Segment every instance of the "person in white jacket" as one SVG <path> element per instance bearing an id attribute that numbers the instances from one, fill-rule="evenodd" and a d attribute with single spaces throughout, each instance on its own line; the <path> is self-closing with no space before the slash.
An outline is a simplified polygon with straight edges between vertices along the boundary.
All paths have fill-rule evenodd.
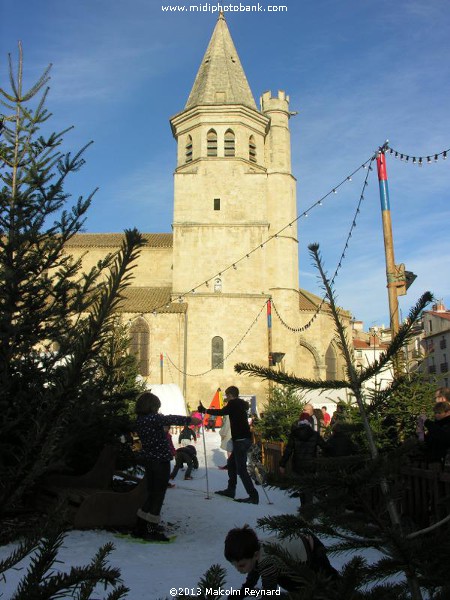
<path id="1" fill-rule="evenodd" d="M 227 458 L 229 458 L 231 454 L 233 447 L 232 448 L 231 430 L 230 423 L 228 414 L 222 417 L 222 425 L 219 432 L 221 440 L 220 448 L 227 452 Z M 228 468 L 228 464 L 223 466 L 219 467 L 220 469 L 225 470 Z"/>

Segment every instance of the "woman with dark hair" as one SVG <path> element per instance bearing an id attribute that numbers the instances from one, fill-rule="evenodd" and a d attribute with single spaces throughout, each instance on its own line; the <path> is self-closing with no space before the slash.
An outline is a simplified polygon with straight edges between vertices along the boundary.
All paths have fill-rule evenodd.
<path id="1" fill-rule="evenodd" d="M 144 392 L 137 399 L 135 409 L 137 415 L 136 430 L 142 445 L 142 454 L 147 484 L 147 497 L 142 507 L 137 512 L 137 518 L 136 535 L 150 541 L 157 541 L 168 542 L 169 538 L 164 533 L 160 525 L 160 514 L 169 481 L 170 471 L 170 463 L 172 456 L 166 433 L 163 427 L 174 425 L 180 426 L 199 423 L 197 418 L 178 415 L 163 415 L 158 413 L 161 403 L 158 397 L 150 392 Z"/>

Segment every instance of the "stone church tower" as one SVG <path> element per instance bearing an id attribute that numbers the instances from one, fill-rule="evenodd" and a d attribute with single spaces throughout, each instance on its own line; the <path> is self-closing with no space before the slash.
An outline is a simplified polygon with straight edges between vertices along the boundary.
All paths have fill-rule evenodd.
<path id="1" fill-rule="evenodd" d="M 201 399 L 207 404 L 217 388 L 237 385 L 243 394 L 256 395 L 260 407 L 266 402 L 267 383 L 254 378 L 236 376 L 234 366 L 238 361 L 268 366 L 269 351 L 284 354 L 282 366 L 286 371 L 309 377 L 324 378 L 337 375 L 342 362 L 333 341 L 333 326 L 326 309 L 321 311 L 310 328 L 303 333 L 300 328 L 315 314 L 320 299 L 299 288 L 296 192 L 296 181 L 291 172 L 291 157 L 289 97 L 283 92 L 262 94 L 258 110 L 225 20 L 220 14 L 184 109 L 169 120 L 177 146 L 174 186 L 173 234 L 146 234 L 148 243 L 141 255 L 134 282 L 121 309 L 123 318 L 129 322 L 133 350 L 139 358 L 142 373 L 150 383 L 178 383 L 192 407 Z M 77 255 L 88 247 L 88 255 L 97 260 L 99 249 L 112 250 L 120 241 L 120 234 L 79 234 L 70 243 L 70 251 Z M 267 304 L 269 300 L 273 301 L 272 327 L 268 327 Z"/>
<path id="2" fill-rule="evenodd" d="M 188 302 L 189 331 L 195 332 L 195 339 L 188 343 L 188 370 L 195 370 L 195 365 L 211 365 L 212 341 L 216 338 L 218 355 L 228 355 L 257 316 L 265 302 L 272 296 L 287 320 L 296 323 L 298 319 L 298 246 L 295 224 L 265 245 L 266 240 L 296 218 L 295 181 L 291 173 L 289 119 L 289 99 L 282 91 L 274 98 L 267 92 L 261 100 L 261 111 L 257 108 L 223 15 L 220 15 L 184 110 L 171 119 L 172 130 L 178 145 L 174 190 L 174 223 L 173 297 L 183 293 Z M 237 360 L 267 364 L 269 357 L 265 311 L 256 327 L 257 334 L 242 342 L 247 350 L 231 354 L 221 369 L 226 384 L 234 381 L 233 367 Z M 293 370 L 296 364 L 295 339 L 288 339 L 283 333 L 283 341 L 274 336 L 273 349 L 285 352 L 287 365 Z M 194 282 L 209 281 L 193 293 L 185 294 Z M 219 373 L 211 371 L 211 386 Z"/>

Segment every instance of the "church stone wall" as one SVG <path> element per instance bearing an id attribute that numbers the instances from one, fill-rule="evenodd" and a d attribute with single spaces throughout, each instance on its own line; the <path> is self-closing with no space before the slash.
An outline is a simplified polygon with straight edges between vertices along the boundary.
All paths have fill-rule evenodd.
<path id="1" fill-rule="evenodd" d="M 234 370 L 234 365 L 239 362 L 251 362 L 257 364 L 267 365 L 268 357 L 267 327 L 265 303 L 267 296 L 256 297 L 248 294 L 238 294 L 234 296 L 215 296 L 197 295 L 189 298 L 187 343 L 188 351 L 188 368 L 187 399 L 194 402 L 211 398 L 217 388 L 224 389 L 230 385 L 237 385 L 243 394 L 256 394 L 261 401 L 265 400 L 267 384 L 257 379 L 237 375 Z M 222 368 L 212 369 L 212 339 L 216 336 L 223 337 L 225 361 Z"/>
<path id="2" fill-rule="evenodd" d="M 161 383 L 160 355 L 163 354 L 163 383 L 175 383 L 183 390 L 185 379 L 182 372 L 184 369 L 184 357 L 183 352 L 184 344 L 185 318 L 184 314 L 162 313 L 155 314 L 151 313 L 142 314 L 149 328 L 148 363 L 149 374 L 145 379 L 150 383 Z M 136 313 L 123 313 L 122 318 L 124 323 L 132 324 L 133 320 L 137 318 Z M 172 361 L 178 368 L 173 367 Z"/>
<path id="3" fill-rule="evenodd" d="M 140 287 L 144 286 L 151 287 L 171 287 L 172 283 L 172 263 L 173 257 L 172 248 L 156 248 L 145 246 L 140 250 L 140 256 L 134 265 L 132 273 L 132 285 Z M 98 261 L 103 260 L 107 254 L 115 252 L 120 248 L 116 247 L 98 247 L 70 246 L 70 252 L 75 259 L 82 258 L 82 268 L 84 272 L 88 272 L 92 268 L 97 265 Z"/>

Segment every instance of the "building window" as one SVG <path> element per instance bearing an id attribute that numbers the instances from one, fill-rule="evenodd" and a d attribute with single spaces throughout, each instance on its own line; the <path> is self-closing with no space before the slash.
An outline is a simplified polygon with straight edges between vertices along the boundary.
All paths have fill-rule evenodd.
<path id="1" fill-rule="evenodd" d="M 220 211 L 220 198 L 214 198 L 214 210 L 216 211 Z"/>
<path id="2" fill-rule="evenodd" d="M 326 373 L 326 377 L 328 380 L 337 379 L 337 366 L 336 353 L 331 343 L 330 343 L 325 354 Z"/>
<path id="3" fill-rule="evenodd" d="M 185 154 L 185 162 L 187 163 L 192 161 L 193 157 L 193 151 L 192 138 L 189 134 L 186 141 Z"/>
<path id="4" fill-rule="evenodd" d="M 255 140 L 253 134 L 249 139 L 249 160 L 256 163 L 257 162 L 256 145 Z"/>
<path id="5" fill-rule="evenodd" d="M 130 329 L 130 351 L 136 358 L 138 365 L 138 370 L 140 375 L 145 376 L 149 375 L 149 327 L 147 323 L 143 317 L 139 317 L 132 322 Z"/>
<path id="6" fill-rule="evenodd" d="M 211 350 L 211 369 L 223 369 L 224 355 L 224 345 L 223 338 L 217 336 L 212 339 Z"/>
<path id="7" fill-rule="evenodd" d="M 222 281 L 220 278 L 216 278 L 214 281 L 214 292 L 217 293 L 221 293 L 222 291 Z"/>
<path id="8" fill-rule="evenodd" d="M 217 156 L 217 135 L 216 130 L 212 129 L 208 131 L 207 136 L 207 156 Z"/>
<path id="9" fill-rule="evenodd" d="M 225 157 L 234 157 L 235 155 L 235 136 L 234 132 L 230 129 L 229 129 L 225 132 L 224 141 L 224 153 Z"/>

